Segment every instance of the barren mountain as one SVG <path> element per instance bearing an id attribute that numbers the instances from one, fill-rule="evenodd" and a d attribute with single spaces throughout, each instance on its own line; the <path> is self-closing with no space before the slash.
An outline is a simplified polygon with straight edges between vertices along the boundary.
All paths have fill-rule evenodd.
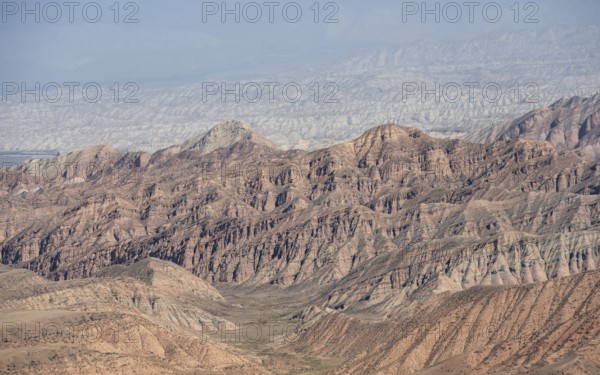
<path id="1" fill-rule="evenodd" d="M 140 92 L 132 97 L 139 103 L 115 103 L 110 96 L 97 103 L 87 103 L 77 91 L 72 104 L 66 95 L 57 103 L 45 101 L 22 103 L 20 95 L 9 96 L 0 113 L 0 150 L 31 150 L 56 149 L 65 152 L 100 143 L 109 144 L 118 149 L 153 151 L 191 139 L 199 130 L 206 131 L 216 124 L 234 118 L 243 119 L 280 146 L 313 149 L 341 142 L 357 136 L 372 127 L 389 122 L 405 124 L 420 128 L 430 134 L 457 137 L 485 126 L 503 123 L 534 109 L 551 104 L 556 98 L 592 95 L 598 91 L 600 79 L 600 29 L 596 26 L 567 27 L 555 25 L 542 30 L 530 30 L 491 33 L 480 38 L 451 41 L 417 41 L 392 47 L 357 51 L 308 74 L 286 73 L 217 79 L 205 77 L 178 87 L 155 88 L 151 83 L 137 82 Z M 241 88 L 237 98 L 221 91 L 208 98 L 203 83 L 212 81 L 232 87 L 237 83 Z M 298 85 L 302 91 L 298 102 L 290 102 L 281 89 L 288 84 Z M 243 91 L 247 84 L 262 86 L 261 100 L 253 101 L 254 95 Z M 279 83 L 271 97 L 267 82 Z M 405 84 L 416 84 L 416 92 L 409 94 Z M 467 83 L 475 83 L 472 95 Z M 458 98 L 454 93 L 458 85 Z"/>
<path id="2" fill-rule="evenodd" d="M 218 305 L 223 299 L 216 290 L 173 264 L 157 260 L 147 259 L 130 267 L 106 268 L 101 278 L 56 283 L 37 277 L 29 271 L 0 267 L 1 293 L 0 316 L 3 326 L 3 339 L 0 345 L 0 373 L 15 374 L 49 374 L 66 373 L 113 374 L 117 373 L 138 374 L 181 374 L 195 368 L 203 371 L 234 370 L 251 373 L 261 373 L 258 359 L 215 341 L 207 340 L 209 336 L 195 333 L 213 329 L 221 323 L 231 324 L 204 311 Z"/>
<path id="3" fill-rule="evenodd" d="M 543 283 L 506 287 L 475 287 L 460 293 L 445 293 L 432 300 L 424 301 L 383 322 L 374 322 L 337 312 L 320 312 L 303 320 L 302 332 L 292 344 L 300 352 L 341 357 L 348 360 L 334 372 L 340 374 L 573 374 L 595 374 L 600 372 L 600 299 L 598 292 L 600 285 L 600 272 L 594 271 Z"/>
<path id="4" fill-rule="evenodd" d="M 250 125 L 239 121 L 230 121 L 212 129 L 206 133 L 202 133 L 185 142 L 181 147 L 181 151 L 198 150 L 203 154 L 207 154 L 220 148 L 226 147 L 242 140 L 275 148 L 276 146 L 253 130 Z"/>
<path id="5" fill-rule="evenodd" d="M 370 130 L 356 140 L 313 152 L 280 151 L 246 138 L 207 154 L 201 149 L 152 156 L 145 167 L 139 165 L 121 176 L 118 167 L 134 157 L 130 154 L 97 163 L 93 181 L 63 181 L 59 179 L 21 182 L 7 185 L 7 212 L 18 211 L 5 223 L 1 257 L 5 263 L 20 264 L 55 279 L 92 276 L 108 265 L 127 263 L 150 255 L 175 262 L 210 281 L 294 284 L 305 282 L 335 283 L 330 303 L 368 304 L 400 298 L 441 275 L 449 277 L 450 288 L 461 289 L 482 283 L 500 284 L 541 281 L 594 268 L 598 253 L 597 223 L 598 179 L 596 167 L 571 152 L 554 149 L 550 144 L 518 140 L 484 145 L 431 138 L 416 129 L 387 125 Z M 36 200 L 45 201 L 57 193 L 79 198 L 46 216 L 47 207 L 35 207 Z M 529 256 L 538 261 L 531 270 L 523 269 L 521 258 Z M 230 123 L 213 130 L 213 134 L 229 131 Z M 569 254 L 569 263 L 559 261 L 561 254 Z M 15 203 L 30 205 L 26 210 Z"/>
<path id="6" fill-rule="evenodd" d="M 561 99 L 546 108 L 532 111 L 517 119 L 496 127 L 489 128 L 481 132 L 472 134 L 470 138 L 474 140 L 490 142 L 497 140 L 502 140 L 520 138 L 534 140 L 547 141 L 557 147 L 576 151 L 581 154 L 592 159 L 600 159 L 600 93 L 592 97 L 585 98 L 575 97 L 568 99 Z"/>
<path id="7" fill-rule="evenodd" d="M 59 159 L 27 163 L 16 172 L 3 174 L 1 187 L 3 202 L 0 244 L 3 263 L 30 269 L 60 285 L 92 285 L 123 276 L 159 290 L 176 305 L 201 299 L 217 306 L 196 316 L 218 316 L 224 312 L 219 306 L 240 298 L 238 292 L 262 297 L 242 301 L 263 312 L 269 293 L 283 293 L 274 318 L 286 317 L 319 327 L 311 339 L 289 344 L 289 348 L 334 365 L 344 362 L 339 372 L 408 373 L 449 362 L 468 365 L 475 373 L 501 371 L 514 366 L 530 370 L 565 361 L 595 372 L 600 361 L 591 353 L 597 348 L 598 324 L 595 295 L 600 248 L 600 165 L 544 141 L 510 139 L 484 144 L 434 138 L 417 129 L 388 125 L 373 128 L 354 140 L 311 152 L 277 149 L 243 124 L 225 123 L 201 137 L 154 154 L 106 152 L 104 159 L 97 150 L 66 154 Z M 516 330 L 525 310 L 546 319 L 533 330 L 544 337 L 545 354 L 539 355 L 506 336 L 451 345 L 442 339 L 419 341 L 399 328 L 414 319 L 456 330 L 448 319 L 487 310 L 474 324 L 489 324 L 489 310 L 507 309 L 503 329 Z M 203 280 L 178 282 L 155 271 L 154 262 L 144 263 L 148 256 L 175 263 Z M 579 309 L 589 331 L 579 347 L 569 341 L 579 339 L 555 314 L 569 320 Z M 51 165 L 59 171 L 57 178 L 31 178 L 30 170 Z M 345 343 L 321 350 L 325 342 L 316 336 L 324 332 L 349 339 Z M 163 325 L 173 319 L 169 309 L 155 313 Z M 205 281 L 229 293 L 224 301 Z M 190 323 L 189 315 L 177 313 L 184 325 Z M 540 303 L 535 297 L 545 293 L 549 298 Z M 75 162 L 68 170 L 60 160 Z M 369 338 L 377 341 L 371 346 L 360 340 Z M 10 306 L 26 308 L 27 300 Z M 464 349 L 469 356 L 456 357 Z M 575 286 L 583 291 L 570 293 Z"/>

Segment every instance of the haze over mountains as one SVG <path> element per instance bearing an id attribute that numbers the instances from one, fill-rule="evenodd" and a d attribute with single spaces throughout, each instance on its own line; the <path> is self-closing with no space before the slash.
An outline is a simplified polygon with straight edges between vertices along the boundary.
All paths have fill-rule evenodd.
<path id="1" fill-rule="evenodd" d="M 200 130 L 207 131 L 216 124 L 235 118 L 243 119 L 283 148 L 314 149 L 356 137 L 371 127 L 386 123 L 399 123 L 421 128 L 429 134 L 446 137 L 458 137 L 478 129 L 510 120 L 530 111 L 550 104 L 562 97 L 594 95 L 598 90 L 600 30 L 594 26 L 563 27 L 550 25 L 546 30 L 496 33 L 471 40 L 451 42 L 423 41 L 405 44 L 399 47 L 360 52 L 307 74 L 284 74 L 264 76 L 250 76 L 243 80 L 205 77 L 204 82 L 228 83 L 230 88 L 235 84 L 277 82 L 281 85 L 272 103 L 269 99 L 269 91 L 263 86 L 262 99 L 255 103 L 242 99 L 237 103 L 231 95 L 223 101 L 220 94 L 203 98 L 202 81 L 175 88 L 150 88 L 137 81 L 140 91 L 134 97 L 139 103 L 122 103 L 131 90 L 121 88 L 119 103 L 113 103 L 114 92 L 105 88 L 102 102 L 95 104 L 86 103 L 79 94 L 75 103 L 68 103 L 66 92 L 61 102 L 21 103 L 19 95 L 9 97 L 0 114 L 0 150 L 22 150 L 57 149 L 65 152 L 100 143 L 109 144 L 118 149 L 153 151 L 184 142 Z M 287 83 L 299 83 L 303 97 L 296 103 L 289 103 L 279 90 Z M 414 95 L 403 95 L 403 86 L 415 83 L 419 89 Z M 422 89 L 435 90 L 436 81 L 441 85 L 436 94 L 421 97 Z M 469 82 L 478 84 L 470 95 Z M 456 101 L 456 84 L 462 91 Z M 502 95 L 496 96 L 496 87 L 501 87 Z M 292 89 L 289 96 L 296 97 Z"/>
<path id="2" fill-rule="evenodd" d="M 117 365 L 129 372 L 143 357 L 158 361 L 153 373 L 205 371 L 273 373 L 292 367 L 303 373 L 471 373 L 595 373 L 599 371 L 600 310 L 598 265 L 600 261 L 600 165 L 584 151 L 597 149 L 598 143 L 588 142 L 583 150 L 578 143 L 595 132 L 598 97 L 565 99 L 515 121 L 513 125 L 490 132 L 508 136 L 485 143 L 431 137 L 419 129 L 388 124 L 375 127 L 351 140 L 313 151 L 279 149 L 244 122 L 231 121 L 153 154 L 138 152 L 124 154 L 109 146 L 94 146 L 49 160 L 24 163 L 17 172 L 3 173 L 0 242 L 2 263 L 31 270 L 3 270 L 21 275 L 32 271 L 47 279 L 33 278 L 31 289 L 9 290 L 0 313 L 15 320 L 23 310 L 58 309 L 57 321 L 66 319 L 64 310 L 100 312 L 108 319 L 122 304 L 145 331 L 140 350 L 77 342 L 76 363 L 86 363 L 87 358 L 114 358 L 96 372 L 109 374 Z M 218 319 L 231 322 L 294 323 L 294 336 L 265 343 L 248 340 L 233 345 L 210 337 L 199 346 L 174 348 L 160 332 L 167 327 L 188 338 L 203 338 L 215 328 L 194 323 Z M 24 373 L 56 366 L 42 339 L 39 345 L 17 340 L 1 346 L 5 354 L 36 353 L 36 363 L 13 360 Z M 214 363 L 193 362 L 194 350 L 217 352 Z M 134 279 L 111 300 L 112 279 L 123 277 Z M 564 140 L 581 126 L 577 143 L 551 142 L 564 133 Z M 97 293 L 85 298 L 68 296 L 97 284 Z M 65 308 L 69 297 L 81 301 L 81 307 Z M 525 140 L 526 134 L 543 135 L 544 140 Z M 55 348 L 62 355 L 74 347 Z M 161 269 L 168 269 L 177 277 L 167 277 Z"/>

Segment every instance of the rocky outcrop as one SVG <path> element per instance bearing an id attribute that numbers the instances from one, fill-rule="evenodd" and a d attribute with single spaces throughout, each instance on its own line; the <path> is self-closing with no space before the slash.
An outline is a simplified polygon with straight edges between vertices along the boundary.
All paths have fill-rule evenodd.
<path id="1" fill-rule="evenodd" d="M 54 373 L 77 374 L 81 373 L 106 374 L 122 373 L 135 374 L 182 374 L 196 371 L 217 372 L 227 370 L 247 373 L 265 373 L 259 360 L 249 353 L 243 353 L 211 338 L 208 334 L 221 324 L 232 324 L 223 319 L 212 315 L 206 311 L 223 299 L 214 289 L 173 264 L 157 260 L 146 260 L 127 267 L 109 268 L 104 270 L 102 277 L 83 280 L 54 282 L 38 277 L 30 271 L 0 267 L 0 320 L 2 324 L 2 340 L 0 344 L 0 372 L 25 374 Z M 168 283 L 181 283 L 177 289 Z M 172 276 L 167 282 L 162 273 Z"/>
<path id="2" fill-rule="evenodd" d="M 464 290 L 477 285 L 514 285 L 558 278 L 598 268 L 600 243 L 598 233 L 600 178 L 596 164 L 588 162 L 571 152 L 554 148 L 550 143 L 517 139 L 484 144 L 433 138 L 416 129 L 387 125 L 372 129 L 353 141 L 312 152 L 281 151 L 248 139 L 223 143 L 211 153 L 198 150 L 154 154 L 145 166 L 139 165 L 114 177 L 128 154 L 96 171 L 94 180 L 75 184 L 57 180 L 48 183 L 28 201 L 4 185 L 9 205 L 22 204 L 14 218 L 7 216 L 18 209 L 8 210 L 3 223 L 2 263 L 22 265 L 54 280 L 95 276 L 113 264 L 128 264 L 151 256 L 173 262 L 210 282 L 292 285 L 326 285 L 331 292 L 318 303 L 321 307 L 355 309 L 374 308 L 383 311 L 422 294 Z M 79 200 L 60 207 L 36 207 L 32 202 L 58 194 L 77 196 Z"/>
<path id="3" fill-rule="evenodd" d="M 600 93 L 587 98 L 574 97 L 569 99 L 562 99 L 545 108 L 532 111 L 519 118 L 496 127 L 489 128 L 469 135 L 469 139 L 478 141 L 491 142 L 499 140 L 515 139 L 519 138 L 531 140 L 546 141 L 557 147 L 576 151 L 587 158 L 599 160 L 600 156 Z"/>
<path id="4" fill-rule="evenodd" d="M 127 346 L 107 340 L 71 345 L 79 354 L 74 360 L 50 361 L 67 356 L 64 347 L 52 348 L 47 340 L 11 343 L 1 349 L 0 370 L 34 373 L 41 368 L 47 373 L 64 366 L 66 373 L 89 371 L 92 363 L 102 363 L 97 373 L 112 373 L 119 367 L 130 373 L 188 373 L 196 371 L 260 373 L 289 371 L 289 349 L 311 358 L 296 360 L 297 371 L 398 374 L 463 371 L 474 374 L 551 372 L 560 368 L 570 372 L 598 372 L 598 267 L 600 260 L 600 165 L 545 141 L 509 139 L 483 144 L 433 138 L 416 129 L 384 124 L 351 141 L 312 152 L 274 149 L 241 126 L 229 124 L 214 131 L 216 135 L 192 141 L 190 147 L 175 146 L 153 154 L 106 152 L 107 157 L 98 157 L 103 148 L 63 156 L 69 163 L 92 162 L 92 172 L 76 182 L 63 172 L 56 178 L 29 179 L 21 174 L 4 175 L 0 183 L 3 208 L 0 215 L 0 243 L 2 262 L 22 269 L 0 267 L 0 314 L 4 321 L 20 320 L 71 323 L 78 327 L 92 321 L 109 331 L 113 322 L 139 325 L 138 344 Z M 290 341 L 279 338 L 268 343 L 269 359 L 256 341 L 239 343 L 239 349 L 209 340 L 195 341 L 205 331 L 224 333 L 234 320 L 282 323 L 283 319 L 300 325 Z M 280 294 L 262 306 L 273 290 Z M 227 294 L 236 302 L 231 304 L 222 296 Z M 62 158 L 43 162 L 59 164 Z"/>
<path id="5" fill-rule="evenodd" d="M 181 151 L 188 151 L 193 150 L 198 151 L 203 154 L 207 154 L 220 148 L 228 146 L 241 141 L 248 141 L 253 143 L 260 144 L 275 148 L 274 144 L 253 130 L 249 124 L 239 121 L 229 121 L 216 126 L 206 133 L 202 133 L 195 136 L 183 143 L 180 148 Z"/>
<path id="6" fill-rule="evenodd" d="M 298 352 L 337 356 L 348 360 L 334 371 L 340 374 L 530 374 L 559 373 L 570 374 L 597 373 L 600 369 L 600 356 L 598 350 L 598 338 L 600 334 L 600 272 L 594 271 L 542 283 L 505 287 L 475 287 L 463 292 L 441 295 L 436 298 L 398 308 L 390 320 L 375 322 L 357 318 L 338 311 L 303 317 L 303 324 L 299 334 L 291 344 Z"/>

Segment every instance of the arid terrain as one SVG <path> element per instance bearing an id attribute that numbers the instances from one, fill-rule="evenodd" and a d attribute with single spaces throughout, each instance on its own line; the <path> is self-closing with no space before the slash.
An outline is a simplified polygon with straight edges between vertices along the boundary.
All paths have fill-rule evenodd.
<path id="1" fill-rule="evenodd" d="M 0 183 L 0 315 L 2 323 L 0 373 L 15 374 L 592 374 L 600 373 L 600 142 L 600 95 L 588 98 L 569 98 L 463 140 L 434 138 L 417 129 L 390 124 L 375 127 L 353 140 L 314 151 L 284 150 L 241 121 L 226 122 L 183 143 L 154 153 L 122 153 L 107 145 L 90 147 L 46 160 L 34 160 L 2 172 Z"/>
<path id="2" fill-rule="evenodd" d="M 600 93 L 592 97 L 586 98 L 575 97 L 567 99 L 562 99 L 545 108 L 532 111 L 513 121 L 509 121 L 501 126 L 487 128 L 482 131 L 475 132 L 468 137 L 475 140 L 484 140 L 488 142 L 520 138 L 532 140 L 546 141 L 559 148 L 574 150 L 581 155 L 594 159 L 600 158 Z"/>

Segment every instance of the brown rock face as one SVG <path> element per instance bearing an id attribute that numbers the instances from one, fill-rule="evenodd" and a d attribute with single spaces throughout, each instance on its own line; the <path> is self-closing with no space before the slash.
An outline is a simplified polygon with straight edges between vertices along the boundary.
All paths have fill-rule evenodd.
<path id="1" fill-rule="evenodd" d="M 549 282 L 508 287 L 475 287 L 463 292 L 441 295 L 433 299 L 399 309 L 392 318 L 382 322 L 369 322 L 338 312 L 321 313 L 304 320 L 304 326 L 293 344 L 298 351 L 340 356 L 349 359 L 334 372 L 340 374 L 552 374 L 596 374 L 600 369 L 600 353 L 598 349 L 600 333 L 600 272 L 594 271 Z"/>
<path id="2" fill-rule="evenodd" d="M 247 138 L 222 148 L 232 124 L 212 131 L 209 138 L 221 146 L 212 152 L 187 150 L 171 154 L 160 152 L 150 158 L 145 168 L 137 162 L 139 155 L 114 155 L 96 161 L 97 168 L 83 182 L 57 179 L 4 184 L 5 206 L 3 221 L 2 262 L 22 265 L 54 280 L 94 276 L 111 264 L 125 264 L 150 256 L 172 261 L 209 281 L 285 285 L 313 283 L 331 285 L 331 293 L 323 305 L 353 307 L 398 303 L 425 288 L 437 291 L 464 289 L 476 285 L 509 285 L 541 281 L 596 269 L 600 250 L 598 234 L 599 190 L 597 167 L 570 152 L 554 149 L 550 144 L 517 140 L 484 145 L 432 138 L 415 129 L 387 125 L 372 129 L 356 140 L 314 152 L 280 151 Z M 62 205 L 52 204 L 61 195 L 73 197 Z M 77 154 L 62 157 L 76 162 Z M 29 192 L 16 192 L 16 185 Z"/>
<path id="3" fill-rule="evenodd" d="M 248 353 L 236 353 L 234 348 L 209 339 L 206 333 L 221 323 L 232 324 L 205 311 L 221 304 L 223 297 L 209 285 L 173 264 L 155 259 L 146 259 L 129 267 L 117 266 L 104 269 L 101 278 L 55 282 L 40 278 L 29 271 L 0 266 L 0 321 L 2 325 L 2 340 L 0 344 L 0 372 L 11 374 L 84 374 L 181 374 L 196 371 L 217 372 L 227 368 L 239 372 L 264 373 L 258 360 Z"/>
<path id="4" fill-rule="evenodd" d="M 502 371 L 513 365 L 537 369 L 544 363 L 571 361 L 572 351 L 584 369 L 593 370 L 600 361 L 590 352 L 597 347 L 596 278 L 600 255 L 600 166 L 573 152 L 553 147 L 550 143 L 519 139 L 480 144 L 432 138 L 418 130 L 388 124 L 370 130 L 355 140 L 312 152 L 279 150 L 240 123 L 228 123 L 189 142 L 152 154 L 124 154 L 104 147 L 88 149 L 45 162 L 30 162 L 17 171 L 3 172 L 1 183 L 0 243 L 2 263 L 27 268 L 62 285 L 103 286 L 85 305 L 109 298 L 113 278 L 132 278 L 139 291 L 124 291 L 123 306 L 153 317 L 160 328 L 169 322 L 188 328 L 219 315 L 189 304 L 198 299 L 217 306 L 224 301 L 217 290 L 207 285 L 280 290 L 307 300 L 299 312 L 285 312 L 307 324 L 319 324 L 317 333 L 350 337 L 337 353 L 323 353 L 343 360 L 340 372 L 410 373 L 448 363 L 477 371 Z M 471 316 L 486 324 L 494 309 L 506 314 L 506 330 L 520 330 L 521 309 L 545 318 L 535 330 L 547 337 L 536 345 L 548 351 L 540 356 L 506 336 L 492 337 L 485 343 L 467 341 L 449 344 L 446 337 L 416 339 L 405 326 L 414 318 L 456 329 L 461 325 L 445 318 Z M 579 338 L 563 320 L 581 316 L 591 329 L 582 347 L 564 341 Z M 44 307 L 48 297 L 18 297 L 4 308 Z M 293 347 L 304 353 L 316 353 L 323 343 L 313 329 L 313 338 Z M 255 369 L 255 361 L 244 362 L 225 348 L 228 364 Z M 201 279 L 192 279 L 163 265 L 149 256 L 176 264 Z M 159 288 L 168 306 L 152 303 L 151 288 Z M 375 346 L 365 346 L 365 338 L 382 340 Z M 398 329 L 400 333 L 381 338 L 385 331 Z M 47 178 L 49 168 L 58 171 L 55 178 Z M 159 356 L 164 345 L 152 344 Z M 68 295 L 57 292 L 56 297 L 68 301 Z M 537 294 L 547 296 L 537 307 Z M 471 354 L 460 357 L 465 344 Z M 587 313 L 575 315 L 571 308 Z"/>
<path id="5" fill-rule="evenodd" d="M 568 99 L 561 99 L 547 108 L 532 111 L 517 119 L 506 123 L 500 126 L 486 130 L 470 136 L 473 140 L 489 142 L 519 138 L 531 140 L 546 141 L 557 147 L 577 151 L 582 155 L 588 158 L 598 160 L 600 156 L 600 93 L 588 98 L 575 97 Z"/>

